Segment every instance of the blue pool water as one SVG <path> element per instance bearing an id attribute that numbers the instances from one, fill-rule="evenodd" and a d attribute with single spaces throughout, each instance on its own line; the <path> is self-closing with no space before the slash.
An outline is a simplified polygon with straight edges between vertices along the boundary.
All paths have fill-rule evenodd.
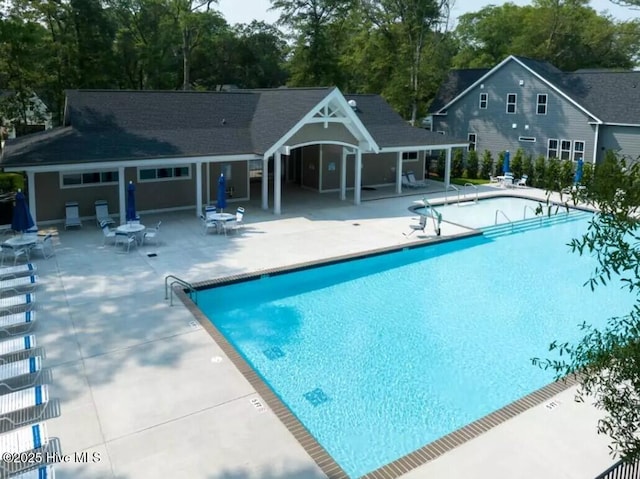
<path id="1" fill-rule="evenodd" d="M 552 373 L 531 366 L 531 357 L 547 357 L 548 344 L 554 340 L 575 340 L 581 337 L 577 325 L 584 321 L 603 326 L 607 318 L 630 312 L 634 297 L 614 286 L 593 291 L 583 285 L 595 267 L 593 258 L 570 253 L 567 242 L 585 232 L 588 220 L 578 220 L 522 233 L 488 239 L 480 236 L 216 288 L 199 294 L 199 306 L 338 463 L 352 478 L 368 473 L 553 381 Z"/>

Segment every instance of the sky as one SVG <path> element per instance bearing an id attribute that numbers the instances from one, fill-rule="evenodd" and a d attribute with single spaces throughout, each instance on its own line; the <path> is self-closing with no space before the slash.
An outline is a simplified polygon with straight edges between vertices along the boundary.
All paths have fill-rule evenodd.
<path id="1" fill-rule="evenodd" d="M 249 23 L 254 19 L 264 21 L 268 23 L 273 23 L 278 17 L 277 11 L 269 11 L 271 4 L 270 0 L 219 0 L 218 9 L 223 15 L 229 24 L 244 23 Z M 592 8 L 599 12 L 606 10 L 617 19 L 622 20 L 636 19 L 640 18 L 640 11 L 618 6 L 612 3 L 608 0 L 591 0 L 590 4 Z M 477 11 L 489 4 L 500 4 L 500 2 L 482 1 L 484 0 L 455 0 L 455 4 L 452 10 L 452 17 L 456 17 L 468 12 Z M 531 3 L 525 0 L 513 0 L 512 3 L 523 5 Z"/>

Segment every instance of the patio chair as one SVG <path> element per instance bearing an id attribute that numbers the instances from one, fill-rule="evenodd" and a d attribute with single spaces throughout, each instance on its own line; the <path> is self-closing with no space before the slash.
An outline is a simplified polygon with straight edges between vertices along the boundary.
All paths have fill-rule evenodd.
<path id="1" fill-rule="evenodd" d="M 9 296 L 0 298 L 0 315 L 12 314 L 20 311 L 16 311 L 19 309 L 30 310 L 33 308 L 35 301 L 35 293 L 27 293 L 14 296 Z"/>
<path id="2" fill-rule="evenodd" d="M 55 254 L 53 243 L 52 236 L 51 234 L 47 234 L 43 237 L 38 239 L 35 245 L 31 246 L 31 252 L 37 252 L 41 253 L 44 259 L 48 259 Z"/>
<path id="3" fill-rule="evenodd" d="M 208 218 L 209 218 L 210 214 L 214 214 L 217 213 L 217 209 L 216 206 L 212 205 L 205 207 L 205 217 Z"/>
<path id="4" fill-rule="evenodd" d="M 243 217 L 244 219 L 245 209 L 242 207 L 238 207 L 236 211 L 236 216 L 235 220 L 233 220 L 223 223 L 223 227 L 225 228 L 225 233 L 227 229 L 234 231 L 240 231 L 244 226 Z"/>
<path id="5" fill-rule="evenodd" d="M 14 267 L 17 263 L 18 258 L 25 258 L 25 262 L 29 260 L 29 255 L 28 248 L 24 246 L 15 247 L 5 243 L 1 245 L 0 244 L 1 252 L 0 266 L 4 266 L 4 261 L 6 257 L 13 258 L 14 262 Z"/>
<path id="6" fill-rule="evenodd" d="M 49 400 L 48 386 L 46 385 L 38 385 L 0 396 L 0 424 L 4 421 L 8 422 L 14 427 L 41 420 L 46 412 Z"/>
<path id="7" fill-rule="evenodd" d="M 203 227 L 203 234 L 207 234 L 210 228 L 216 231 L 217 231 L 218 227 L 217 223 L 216 221 L 207 219 L 204 215 L 200 215 L 200 219 Z"/>
<path id="8" fill-rule="evenodd" d="M 94 203 L 95 207 L 96 217 L 96 222 L 98 227 L 102 227 L 102 224 L 105 223 L 109 225 L 115 224 L 115 222 L 110 216 L 108 212 L 108 202 L 105 200 L 96 200 Z"/>
<path id="9" fill-rule="evenodd" d="M 520 187 L 526 187 L 527 185 L 528 175 L 522 175 L 522 177 L 515 182 L 515 186 Z"/>
<path id="10" fill-rule="evenodd" d="M 24 453 L 48 447 L 49 443 L 48 435 L 45 423 L 38 423 L 33 425 L 25 427 L 0 435 L 0 450 L 4 452 L 13 453 Z M 25 469 L 30 469 L 34 466 L 33 462 L 13 463 L 8 463 L 0 458 L 0 472 L 3 476 L 9 472 L 13 473 L 24 472 Z M 31 477 L 22 475 L 17 477 Z"/>
<path id="11" fill-rule="evenodd" d="M 19 329 L 21 333 L 31 330 L 36 319 L 36 311 L 25 311 L 20 313 L 7 314 L 0 317 L 0 331 L 4 332 L 11 335 L 13 330 Z"/>
<path id="12" fill-rule="evenodd" d="M 137 245 L 136 241 L 135 236 L 127 234 L 127 233 L 115 231 L 115 244 L 116 246 L 120 244 L 127 249 L 127 253 L 130 252 L 131 244 Z"/>
<path id="13" fill-rule="evenodd" d="M 36 274 L 31 276 L 25 276 L 17 278 L 8 279 L 4 280 L 0 280 L 0 295 L 13 291 L 16 294 L 22 294 L 19 292 L 29 291 L 33 291 L 37 284 L 37 278 Z"/>
<path id="14" fill-rule="evenodd" d="M 424 234 L 427 224 L 427 217 L 423 215 L 422 214 L 419 218 L 419 222 L 416 226 L 416 224 L 409 225 L 410 229 L 411 227 L 411 231 L 409 234 L 405 234 L 405 236 L 409 237 L 410 236 L 417 231 L 422 231 Z"/>
<path id="15" fill-rule="evenodd" d="M 13 355 L 34 350 L 36 346 L 36 340 L 34 335 L 24 335 L 26 336 L 17 337 L 5 340 L 0 342 L 0 364 L 7 362 Z"/>
<path id="16" fill-rule="evenodd" d="M 41 364 L 41 356 L 34 356 L 22 360 L 6 363 L 0 365 L 0 385 L 12 391 L 34 386 L 39 378 L 42 371 Z M 18 386 L 15 387 L 11 385 L 14 382 L 18 382 Z M 34 376 L 25 383 L 27 376 Z"/>
<path id="17" fill-rule="evenodd" d="M 23 265 L 4 267 L 0 268 L 0 280 L 14 278 L 27 275 L 28 276 L 33 275 L 37 270 L 37 265 L 29 263 Z"/>
<path id="18" fill-rule="evenodd" d="M 79 204 L 76 202 L 65 202 L 65 230 L 69 227 L 76 227 L 74 226 L 82 227 L 82 223 L 79 216 Z"/>
<path id="19" fill-rule="evenodd" d="M 145 241 L 148 239 L 152 239 L 157 246 L 157 238 L 162 221 L 159 221 L 155 227 L 156 228 L 147 228 L 142 237 L 142 241 L 141 244 L 144 245 Z"/>
<path id="20" fill-rule="evenodd" d="M 53 466 L 47 465 L 45 466 L 40 466 L 39 468 L 32 470 L 13 476 L 13 479 L 55 479 L 55 472 Z"/>
<path id="21" fill-rule="evenodd" d="M 408 186 L 412 188 L 423 188 L 427 186 L 427 183 L 423 180 L 420 181 L 416 179 L 415 175 L 413 171 L 408 171 L 405 176 L 406 176 L 406 182 L 402 182 L 404 186 Z"/>
<path id="22" fill-rule="evenodd" d="M 489 176 L 490 182 L 490 183 L 494 183 L 499 184 L 500 182 L 499 178 L 496 177 L 492 175 Z"/>
<path id="23" fill-rule="evenodd" d="M 103 234 L 104 239 L 103 240 L 103 246 L 106 245 L 107 239 L 113 239 L 113 243 L 115 246 L 116 242 L 116 231 L 115 229 L 111 229 L 106 222 L 102 222 L 104 223 L 101 223 L 101 227 Z"/>

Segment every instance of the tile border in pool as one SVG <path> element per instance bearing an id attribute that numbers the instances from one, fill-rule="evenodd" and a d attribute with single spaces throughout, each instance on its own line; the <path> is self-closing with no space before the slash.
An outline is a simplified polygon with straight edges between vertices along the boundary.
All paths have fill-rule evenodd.
<path id="1" fill-rule="evenodd" d="M 525 411 L 546 401 L 577 383 L 576 378 L 568 377 L 543 387 L 477 420 L 361 477 L 361 479 L 395 479 L 433 460 L 451 450 L 479 436 L 493 428 Z M 346 473 L 309 432 L 306 428 L 224 336 L 191 299 L 184 289 L 174 285 L 174 292 L 264 401 L 322 471 L 330 479 L 350 479 Z M 193 284 L 195 290 L 200 290 L 258 279 L 265 277 L 305 270 L 310 268 L 364 258 L 456 240 L 465 237 L 479 236 L 483 233 L 476 230 L 444 238 L 437 237 L 405 244 L 292 265 L 214 279 Z"/>

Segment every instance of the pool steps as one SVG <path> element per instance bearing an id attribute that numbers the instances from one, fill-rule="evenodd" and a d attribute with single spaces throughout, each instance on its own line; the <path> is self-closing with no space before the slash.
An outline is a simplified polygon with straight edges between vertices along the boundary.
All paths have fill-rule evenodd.
<path id="1" fill-rule="evenodd" d="M 499 237 L 518 233 L 564 223 L 586 219 L 592 216 L 592 212 L 582 211 L 568 213 L 563 212 L 550 216 L 545 215 L 527 218 L 523 220 L 512 221 L 511 223 L 502 223 L 492 226 L 481 228 L 485 237 L 493 239 Z"/>

